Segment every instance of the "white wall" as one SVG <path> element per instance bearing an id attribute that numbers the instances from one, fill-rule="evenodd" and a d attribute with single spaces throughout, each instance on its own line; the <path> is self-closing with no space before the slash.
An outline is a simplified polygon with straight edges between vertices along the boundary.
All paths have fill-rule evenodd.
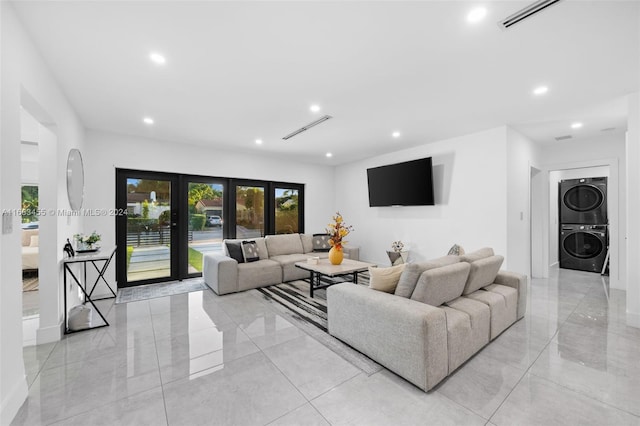
<path id="1" fill-rule="evenodd" d="M 402 240 L 410 251 L 409 258 L 412 261 L 429 259 L 445 255 L 453 244 L 458 243 L 468 251 L 488 246 L 506 257 L 504 267 L 508 267 L 506 223 L 507 202 L 506 127 L 498 128 L 423 145 L 336 167 L 335 206 L 342 214 L 348 224 L 352 224 L 355 230 L 348 238 L 349 242 L 360 247 L 362 259 L 383 265 L 390 265 L 385 250 L 390 250 L 392 241 Z M 433 157 L 433 165 L 436 206 L 389 207 L 369 207 L 366 169 L 373 167 L 421 158 Z"/>
<path id="2" fill-rule="evenodd" d="M 531 166 L 536 165 L 539 160 L 539 146 L 513 129 L 507 127 L 507 250 L 509 261 L 509 270 L 531 276 L 531 231 L 530 208 L 530 194 Z"/>
<path id="3" fill-rule="evenodd" d="M 47 207 L 58 208 L 68 207 L 64 203 L 66 153 L 72 147 L 82 148 L 83 129 L 77 117 L 18 20 L 10 3 L 3 0 L 0 4 L 1 82 L 0 108 L 2 119 L 2 126 L 0 130 L 0 209 L 20 209 L 21 163 L 21 124 L 20 109 L 21 105 L 40 122 L 44 122 L 52 129 L 57 149 L 48 159 L 49 167 L 46 175 L 40 175 L 40 179 L 47 179 L 56 189 L 53 198 L 55 204 Z M 0 236 L 0 321 L 0 402 L 0 424 L 9 424 L 27 395 L 27 388 L 22 353 L 22 303 L 20 241 L 20 218 L 16 215 L 12 220 L 13 232 Z M 69 222 L 56 217 L 48 228 L 49 236 L 47 242 L 41 232 L 40 243 L 41 259 L 44 251 L 53 270 L 40 271 L 53 278 L 48 283 L 41 283 L 41 288 L 48 285 L 55 287 L 45 291 L 55 296 L 47 300 L 54 314 L 41 312 L 38 342 L 59 339 L 62 313 L 58 308 L 62 292 L 59 276 L 58 260 L 61 256 L 60 243 L 64 240 L 62 234 L 71 233 L 77 228 L 78 219 Z"/>
<path id="4" fill-rule="evenodd" d="M 212 148 L 147 139 L 97 131 L 88 131 L 84 158 L 85 166 L 85 202 L 82 208 L 91 209 L 107 209 L 115 207 L 115 168 L 122 168 L 221 177 L 229 177 L 301 183 L 305 184 L 305 232 L 322 232 L 326 226 L 334 212 L 334 190 L 333 167 L 300 163 L 271 156 L 262 156 L 238 153 Z M 115 245 L 115 219 L 111 217 L 85 217 L 84 232 L 96 231 L 102 235 L 102 246 Z M 110 282 L 114 282 L 114 268 L 110 268 L 109 275 Z"/>
<path id="5" fill-rule="evenodd" d="M 548 175 L 557 170 L 569 170 L 598 167 L 608 167 L 609 171 L 608 188 L 608 208 L 610 240 L 610 274 L 609 279 L 611 288 L 626 289 L 626 248 L 624 242 L 624 236 L 626 232 L 626 197 L 620 197 L 626 190 L 626 180 L 625 151 L 624 134 L 618 133 L 604 133 L 599 137 L 583 140 L 561 142 L 553 145 L 545 145 L 541 152 L 541 161 Z M 557 229 L 557 224 L 549 221 L 549 227 L 545 231 L 545 238 L 550 250 L 557 249 L 557 238 L 554 243 L 550 240 L 558 236 L 553 234 Z M 548 188 L 555 191 L 555 197 L 550 193 L 550 199 L 545 201 L 550 221 L 552 204 L 557 203 L 557 189 Z M 553 259 L 551 251 L 549 259 Z"/>
<path id="6" fill-rule="evenodd" d="M 626 191 L 621 193 L 625 194 L 627 202 L 626 209 L 627 226 L 625 230 L 627 257 L 626 267 L 627 291 L 627 313 L 631 322 L 640 328 L 640 221 L 637 214 L 640 210 L 640 94 L 637 92 L 629 96 L 629 107 L 628 130 L 625 145 L 627 159 L 627 181 L 628 185 Z"/>

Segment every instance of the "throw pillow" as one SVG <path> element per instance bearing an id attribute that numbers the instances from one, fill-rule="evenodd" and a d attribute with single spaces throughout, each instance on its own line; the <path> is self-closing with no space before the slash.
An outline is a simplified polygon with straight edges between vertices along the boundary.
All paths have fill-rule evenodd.
<path id="1" fill-rule="evenodd" d="M 463 248 L 457 244 L 454 244 L 451 248 L 448 253 L 448 255 L 455 255 L 457 256 L 465 254 L 465 252 Z"/>
<path id="2" fill-rule="evenodd" d="M 244 256 L 242 250 L 241 242 L 226 242 L 226 247 L 230 257 L 234 259 L 239 263 L 244 263 Z"/>
<path id="3" fill-rule="evenodd" d="M 388 293 L 394 293 L 406 264 L 401 264 L 396 266 L 384 268 L 369 267 L 370 282 L 369 287 L 374 290 L 382 291 Z"/>
<path id="4" fill-rule="evenodd" d="M 327 234 L 313 234 L 313 251 L 322 252 L 328 252 L 331 247 L 329 240 L 330 236 Z"/>
<path id="5" fill-rule="evenodd" d="M 242 251 L 245 262 L 253 262 L 259 260 L 259 254 L 257 244 L 255 241 L 242 241 Z"/>
<path id="6" fill-rule="evenodd" d="M 39 236 L 37 235 L 32 235 L 30 238 L 30 247 L 38 247 L 39 245 Z"/>

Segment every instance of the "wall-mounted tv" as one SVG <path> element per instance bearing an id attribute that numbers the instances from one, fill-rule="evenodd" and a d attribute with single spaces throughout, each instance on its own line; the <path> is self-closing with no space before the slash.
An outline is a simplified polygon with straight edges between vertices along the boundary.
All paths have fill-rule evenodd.
<path id="1" fill-rule="evenodd" d="M 370 207 L 395 206 L 411 206 L 434 205 L 434 198 L 432 164 L 432 157 L 367 169 L 369 200 Z"/>

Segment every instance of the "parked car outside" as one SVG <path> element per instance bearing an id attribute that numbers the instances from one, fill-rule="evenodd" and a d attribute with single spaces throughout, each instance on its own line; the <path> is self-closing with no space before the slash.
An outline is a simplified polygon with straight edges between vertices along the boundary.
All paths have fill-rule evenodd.
<path id="1" fill-rule="evenodd" d="M 208 217 L 208 222 L 209 226 L 218 226 L 218 227 L 222 226 L 223 222 L 222 218 L 220 216 L 214 215 Z"/>

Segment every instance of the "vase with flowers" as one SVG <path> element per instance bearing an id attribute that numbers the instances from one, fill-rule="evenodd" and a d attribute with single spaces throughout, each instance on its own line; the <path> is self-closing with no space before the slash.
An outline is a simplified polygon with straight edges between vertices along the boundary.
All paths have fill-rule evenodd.
<path id="1" fill-rule="evenodd" d="M 329 224 L 326 231 L 329 236 L 329 242 L 331 246 L 329 253 L 329 260 L 334 265 L 338 265 L 342 263 L 344 257 L 343 250 L 343 246 L 347 241 L 343 240 L 349 233 L 353 231 L 353 227 L 344 223 L 342 216 L 338 211 L 333 218 L 333 223 Z"/>
<path id="2" fill-rule="evenodd" d="M 94 251 L 98 249 L 96 243 L 101 240 L 101 236 L 94 231 L 90 235 L 80 234 L 75 234 L 74 238 L 76 242 L 78 252 L 89 251 Z"/>

